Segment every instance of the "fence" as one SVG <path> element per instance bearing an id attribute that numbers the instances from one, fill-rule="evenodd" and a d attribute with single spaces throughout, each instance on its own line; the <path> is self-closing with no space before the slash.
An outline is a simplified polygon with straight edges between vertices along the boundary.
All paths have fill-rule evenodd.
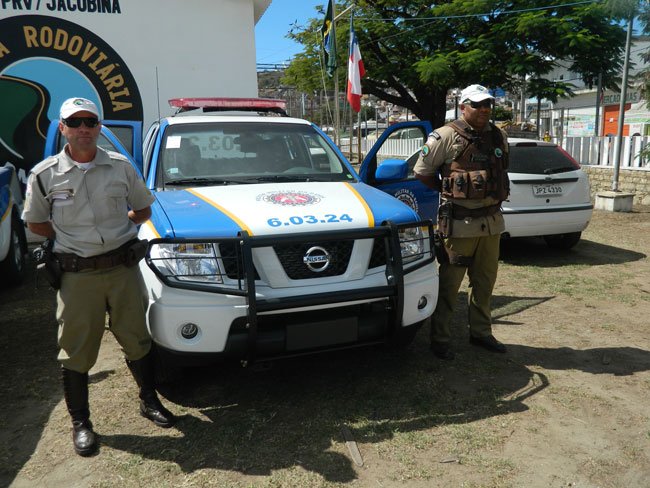
<path id="1" fill-rule="evenodd" d="M 581 164 L 603 167 L 611 167 L 615 166 L 616 146 L 619 138 L 614 136 L 596 137 L 568 137 L 560 145 Z M 620 169 L 638 169 L 650 171 L 650 158 L 641 156 L 641 152 L 650 144 L 650 136 L 633 136 L 629 137 L 621 137 Z"/>
<path id="2" fill-rule="evenodd" d="M 589 165 L 601 167 L 613 167 L 616 154 L 616 144 L 619 138 L 615 136 L 607 136 L 597 137 L 567 137 L 561 142 L 561 146 L 582 165 Z M 640 153 L 650 145 L 650 136 L 620 137 L 622 144 L 620 162 L 620 169 L 633 169 L 650 171 L 650 157 L 643 157 Z M 390 139 L 385 142 L 379 152 L 380 159 L 392 157 L 405 159 L 421 148 L 423 142 L 419 139 Z M 369 137 L 361 140 L 362 146 L 360 150 L 364 156 L 377 140 Z M 349 154 L 349 139 L 341 141 L 341 148 L 345 153 Z M 357 151 L 357 143 L 355 138 L 353 144 L 353 151 Z"/>
<path id="3" fill-rule="evenodd" d="M 382 145 L 378 153 L 378 158 L 381 160 L 392 158 L 406 159 L 411 155 L 422 148 L 423 143 L 420 137 L 415 139 L 388 139 Z M 372 137 L 363 137 L 361 140 L 361 154 L 363 158 L 376 142 L 376 138 Z M 344 154 L 348 156 L 350 152 L 350 140 L 347 138 L 340 141 L 339 147 Z M 353 155 L 352 159 L 356 159 L 357 147 L 357 139 L 354 138 L 352 144 Z"/>

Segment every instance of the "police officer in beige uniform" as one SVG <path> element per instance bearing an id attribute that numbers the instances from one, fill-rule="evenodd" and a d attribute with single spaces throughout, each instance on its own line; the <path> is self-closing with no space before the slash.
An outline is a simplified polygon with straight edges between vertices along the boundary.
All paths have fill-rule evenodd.
<path id="1" fill-rule="evenodd" d="M 61 105 L 59 129 L 68 142 L 60 153 L 41 162 L 33 168 L 28 179 L 23 218 L 32 232 L 53 241 L 52 258 L 61 274 L 57 298 L 58 344 L 66 404 L 72 419 L 74 449 L 81 456 L 93 455 L 97 448 L 97 442 L 91 421 L 88 402 L 88 372 L 96 362 L 106 323 L 106 312 L 110 317 L 109 328 L 123 349 L 127 364 L 140 388 L 140 413 L 161 427 L 172 427 L 176 418 L 160 402 L 155 390 L 151 342 L 145 320 L 147 302 L 142 279 L 137 263 L 142 256 L 143 243 L 137 240 L 137 225 L 149 220 L 153 197 L 127 159 L 120 155 L 96 147 L 101 127 L 98 108 L 93 102 L 82 98 L 71 98 Z"/>
<path id="2" fill-rule="evenodd" d="M 455 354 L 450 346 L 450 325 L 459 289 L 466 272 L 470 283 L 468 310 L 470 343 L 493 352 L 505 353 L 507 348 L 492 335 L 490 301 L 497 275 L 500 235 L 505 229 L 500 203 L 508 197 L 509 187 L 507 173 L 508 149 L 506 133 L 489 122 L 494 99 L 486 88 L 480 85 L 470 85 L 462 91 L 460 100 L 461 118 L 442 127 L 431 133 L 414 168 L 417 177 L 426 185 L 440 190 L 441 204 L 438 214 L 438 231 L 443 239 L 446 257 L 439 266 L 440 288 L 438 303 L 432 318 L 431 339 L 431 352 L 440 359 L 452 360 Z"/>

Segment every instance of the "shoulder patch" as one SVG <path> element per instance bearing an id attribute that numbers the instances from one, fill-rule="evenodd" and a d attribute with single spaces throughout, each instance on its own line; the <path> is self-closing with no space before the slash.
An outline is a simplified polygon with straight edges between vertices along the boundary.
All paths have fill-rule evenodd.
<path id="1" fill-rule="evenodd" d="M 436 139 L 436 140 L 440 140 L 441 138 L 440 134 L 436 131 L 434 131 L 429 134 L 429 137 L 432 137 Z"/>
<path id="2" fill-rule="evenodd" d="M 129 159 L 124 155 L 118 152 L 112 151 L 113 150 L 108 150 L 106 151 L 111 159 L 116 160 L 120 160 L 125 162 L 129 162 Z"/>
<path id="3" fill-rule="evenodd" d="M 50 156 L 49 157 L 37 164 L 31 169 L 31 173 L 38 174 L 55 165 L 58 164 L 58 154 Z"/>

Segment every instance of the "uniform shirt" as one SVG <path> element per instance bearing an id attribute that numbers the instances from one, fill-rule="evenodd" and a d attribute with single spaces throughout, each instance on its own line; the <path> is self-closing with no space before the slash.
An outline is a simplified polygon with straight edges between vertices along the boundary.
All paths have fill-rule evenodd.
<path id="1" fill-rule="evenodd" d="M 466 142 L 452 127 L 444 126 L 437 129 L 429 135 L 428 139 L 423 148 L 414 167 L 414 172 L 424 176 L 435 176 L 439 168 L 445 164 L 449 164 L 459 156 L 465 147 Z M 493 215 L 482 217 L 470 217 L 463 219 L 453 219 L 452 237 L 476 237 L 499 234 L 505 230 L 503 215 L 499 212 Z M 472 209 L 495 205 L 500 202 L 490 196 L 480 200 L 474 199 L 442 199 L 451 201 L 453 204 Z M 507 134 L 502 130 L 505 150 L 508 151 Z M 487 124 L 484 131 L 491 131 L 491 125 Z"/>
<path id="2" fill-rule="evenodd" d="M 141 210 L 151 205 L 155 200 L 137 172 L 126 158 L 116 153 L 97 148 L 97 153 L 93 161 L 94 165 L 85 171 L 78 167 L 65 150 L 37 164 L 32 170 L 28 179 L 23 215 L 23 221 L 30 223 L 39 223 L 51 221 L 56 234 L 54 252 L 75 253 L 83 257 L 96 256 L 113 250 L 137 236 L 137 226 L 128 217 L 128 209 Z"/>

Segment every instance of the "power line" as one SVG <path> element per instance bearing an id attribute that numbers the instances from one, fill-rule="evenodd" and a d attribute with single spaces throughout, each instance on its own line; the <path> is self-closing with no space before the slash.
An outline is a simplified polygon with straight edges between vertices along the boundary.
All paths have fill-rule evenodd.
<path id="1" fill-rule="evenodd" d="M 396 21 L 398 20 L 403 22 L 426 21 L 446 20 L 453 19 L 479 17 L 486 17 L 498 15 L 508 15 L 535 11 L 548 10 L 586 4 L 593 4 L 602 3 L 603 0 L 584 0 L 582 1 L 574 2 L 538 7 L 534 7 L 523 9 L 496 11 L 485 13 L 465 14 L 428 17 L 419 17 L 409 18 L 405 17 L 389 18 L 379 18 L 367 17 L 356 15 L 356 19 L 366 22 L 377 22 Z M 321 27 L 318 25 L 314 32 L 320 31 Z"/>
<path id="2" fill-rule="evenodd" d="M 499 15 L 508 15 L 535 11 L 546 10 L 579 5 L 584 4 L 588 4 L 601 3 L 601 0 L 586 0 L 582 1 L 541 7 L 535 7 L 524 9 L 497 11 L 486 13 L 470 14 L 429 17 L 405 18 L 399 18 L 399 20 L 406 22 L 409 21 L 432 20 L 442 20 L 477 17 L 483 17 Z M 384 21 L 397 20 L 397 19 L 387 18 L 371 19 L 370 20 Z M 356 17 L 359 19 L 363 19 L 363 17 Z"/>

